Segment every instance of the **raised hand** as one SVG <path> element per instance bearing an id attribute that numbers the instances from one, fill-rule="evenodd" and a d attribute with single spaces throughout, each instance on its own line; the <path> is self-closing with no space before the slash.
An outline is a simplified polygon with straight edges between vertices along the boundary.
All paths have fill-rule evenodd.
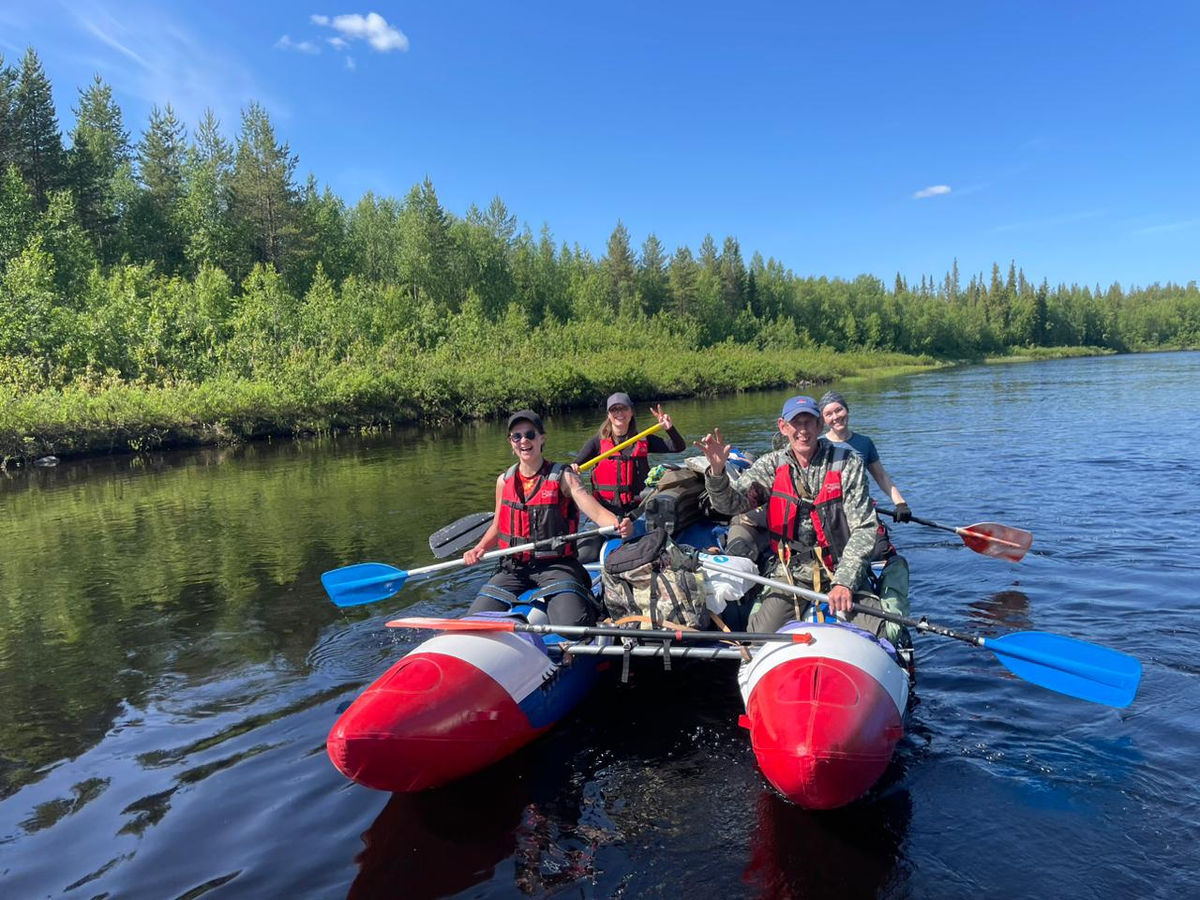
<path id="1" fill-rule="evenodd" d="M 663 427 L 666 431 L 673 427 L 671 416 L 663 411 L 661 403 L 650 408 L 652 414 Z"/>
<path id="2" fill-rule="evenodd" d="M 709 464 L 711 470 L 714 475 L 723 474 L 732 445 L 725 444 L 720 434 L 719 428 L 714 427 L 713 431 L 693 443 L 701 450 Z"/>

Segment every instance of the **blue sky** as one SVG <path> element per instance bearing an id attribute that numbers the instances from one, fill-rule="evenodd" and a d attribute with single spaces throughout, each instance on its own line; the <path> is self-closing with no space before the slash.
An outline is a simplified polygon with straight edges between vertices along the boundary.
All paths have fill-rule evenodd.
<path id="1" fill-rule="evenodd" d="M 653 231 L 669 249 L 735 235 L 747 260 L 755 249 L 802 275 L 941 277 L 957 257 L 963 278 L 1015 260 L 1034 281 L 1136 285 L 1197 279 L 1200 266 L 1200 52 L 1200 4 L 1189 2 L 1001 2 L 713 3 L 432 2 L 326 6 L 324 2 L 81 0 L 0 0 L 0 51 L 11 64 L 32 44 L 54 85 L 60 123 L 69 132 L 79 91 L 98 73 L 112 86 L 135 140 L 153 104 L 171 103 L 190 127 L 211 106 L 232 138 L 246 102 L 259 100 L 300 160 L 300 177 L 310 172 L 352 204 L 366 191 L 399 196 L 428 175 L 445 206 L 458 215 L 499 195 L 523 223 L 601 254 L 618 218 L 638 245 Z"/>

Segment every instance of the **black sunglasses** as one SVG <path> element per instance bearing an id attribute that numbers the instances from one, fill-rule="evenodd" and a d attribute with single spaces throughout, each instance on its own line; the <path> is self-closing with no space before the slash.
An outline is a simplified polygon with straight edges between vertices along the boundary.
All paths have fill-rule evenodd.
<path id="1" fill-rule="evenodd" d="M 514 432 L 509 434 L 509 440 L 513 443 L 517 443 L 523 438 L 530 441 L 534 441 L 539 433 L 535 430 L 531 429 L 529 430 Z"/>

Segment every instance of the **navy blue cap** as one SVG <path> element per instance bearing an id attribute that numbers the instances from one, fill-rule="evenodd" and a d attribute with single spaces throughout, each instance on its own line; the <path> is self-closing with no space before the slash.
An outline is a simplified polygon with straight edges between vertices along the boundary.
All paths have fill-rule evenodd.
<path id="1" fill-rule="evenodd" d="M 788 399 L 784 404 L 781 413 L 781 419 L 789 422 L 799 414 L 808 414 L 820 420 L 820 412 L 816 403 L 811 397 L 800 395 Z"/>

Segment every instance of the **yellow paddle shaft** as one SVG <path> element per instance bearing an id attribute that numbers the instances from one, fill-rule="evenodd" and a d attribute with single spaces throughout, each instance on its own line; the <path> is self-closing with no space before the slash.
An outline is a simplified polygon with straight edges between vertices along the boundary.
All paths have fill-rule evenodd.
<path id="1" fill-rule="evenodd" d="M 663 425 L 658 423 L 634 436 L 623 441 L 596 457 L 580 465 L 579 470 L 581 472 L 587 471 L 604 459 L 641 440 L 658 431 L 663 430 Z"/>

